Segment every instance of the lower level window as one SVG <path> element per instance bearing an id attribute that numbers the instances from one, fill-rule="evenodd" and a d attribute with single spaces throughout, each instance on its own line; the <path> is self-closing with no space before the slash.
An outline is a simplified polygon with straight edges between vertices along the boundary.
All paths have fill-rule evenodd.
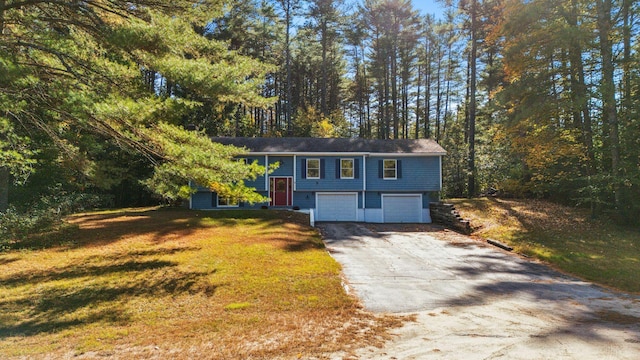
<path id="1" fill-rule="evenodd" d="M 233 199 L 229 197 L 218 197 L 218 206 L 221 207 L 238 207 L 239 205 L 239 203 L 237 199 Z"/>

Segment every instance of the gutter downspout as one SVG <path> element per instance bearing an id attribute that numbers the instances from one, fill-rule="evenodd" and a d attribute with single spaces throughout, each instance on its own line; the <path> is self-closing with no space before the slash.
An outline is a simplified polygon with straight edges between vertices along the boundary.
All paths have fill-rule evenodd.
<path id="1" fill-rule="evenodd" d="M 443 186 L 443 180 L 442 165 L 442 161 L 443 155 L 439 156 L 440 172 L 439 176 L 440 180 L 440 189 L 439 187 L 440 192 L 442 192 Z M 441 198 L 441 195 L 440 196 Z"/>
<path id="2" fill-rule="evenodd" d="M 293 190 L 294 192 L 297 191 L 297 155 L 294 155 L 293 158 Z M 293 198 L 292 200 L 293 203 Z M 291 196 L 293 197 L 293 195 Z"/>
<path id="3" fill-rule="evenodd" d="M 265 190 L 267 193 L 267 197 L 270 197 L 269 176 L 269 156 L 267 155 L 265 155 Z"/>
<path id="4" fill-rule="evenodd" d="M 362 157 L 363 161 L 362 171 L 363 187 L 362 193 L 363 197 L 362 206 L 363 204 L 363 217 L 365 218 L 361 219 L 365 222 L 367 217 L 366 215 L 367 211 L 366 206 L 366 183 L 367 179 L 366 162 L 367 155 L 363 155 Z"/>

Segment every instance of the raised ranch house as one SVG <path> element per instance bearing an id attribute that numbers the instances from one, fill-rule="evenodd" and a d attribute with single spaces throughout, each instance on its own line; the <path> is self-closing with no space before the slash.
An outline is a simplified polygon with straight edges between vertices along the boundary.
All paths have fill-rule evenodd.
<path id="1" fill-rule="evenodd" d="M 347 138 L 213 138 L 214 142 L 246 148 L 250 152 L 245 156 L 248 162 L 258 161 L 260 165 L 279 163 L 278 170 L 246 183 L 270 199 L 269 203 L 251 205 L 220 197 L 209 189 L 200 187 L 191 197 L 190 205 L 192 209 L 250 208 L 276 208 L 308 210 L 316 221 L 348 221 L 382 223 L 430 223 L 429 202 L 438 201 L 442 185 L 442 158 L 447 152 L 433 140 L 427 139 L 378 140 Z"/>

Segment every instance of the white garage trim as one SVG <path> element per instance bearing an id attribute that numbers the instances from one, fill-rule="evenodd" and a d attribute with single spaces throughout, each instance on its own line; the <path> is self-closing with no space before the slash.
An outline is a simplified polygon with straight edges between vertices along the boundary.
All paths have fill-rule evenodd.
<path id="1" fill-rule="evenodd" d="M 316 198 L 315 221 L 357 221 L 358 203 L 358 192 L 316 192 Z"/>
<path id="2" fill-rule="evenodd" d="M 422 202 L 423 204 L 422 194 L 382 194 L 382 198 L 381 203 L 383 216 L 382 221 L 385 223 L 420 223 L 424 221 L 423 219 Z"/>

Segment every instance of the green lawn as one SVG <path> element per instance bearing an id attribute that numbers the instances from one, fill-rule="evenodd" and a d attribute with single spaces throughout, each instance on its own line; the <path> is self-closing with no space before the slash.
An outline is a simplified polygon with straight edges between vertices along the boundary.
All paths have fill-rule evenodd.
<path id="1" fill-rule="evenodd" d="M 290 358 L 314 356 L 378 343 L 387 336 L 387 329 L 400 324 L 400 318 L 376 317 L 361 310 L 356 300 L 345 294 L 341 282 L 340 267 L 327 253 L 317 232 L 306 225 L 307 216 L 290 212 L 266 211 L 201 212 L 165 209 L 128 210 L 77 215 L 68 219 L 75 227 L 66 230 L 58 245 L 42 249 L 14 250 L 0 253 L 0 358 L 15 357 L 58 358 L 82 355 L 127 358 L 273 358 L 277 356 Z"/>
<path id="2" fill-rule="evenodd" d="M 500 240 L 513 246 L 517 252 L 536 257 L 549 263 L 566 272 L 602 285 L 634 293 L 640 292 L 640 229 L 626 228 L 620 227 L 605 219 L 591 219 L 588 211 L 559 205 L 544 201 L 484 198 L 471 200 L 465 199 L 452 200 L 463 217 L 471 220 L 472 225 L 478 228 L 474 234 L 482 237 Z"/>

